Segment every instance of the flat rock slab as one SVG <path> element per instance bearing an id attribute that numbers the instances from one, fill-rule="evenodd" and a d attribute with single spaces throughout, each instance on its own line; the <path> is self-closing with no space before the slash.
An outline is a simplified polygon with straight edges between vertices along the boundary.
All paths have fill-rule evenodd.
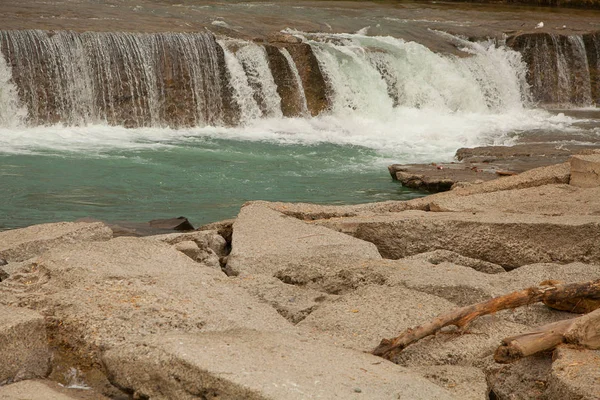
<path id="1" fill-rule="evenodd" d="M 81 242 L 100 241 L 105 241 L 112 238 L 112 230 L 102 223 L 85 223 L 61 222 L 59 223 L 54 223 L 30 226 L 31 227 L 0 232 L 0 257 L 12 262 L 25 260 L 38 255 L 53 247 L 64 244 L 72 244 Z"/>
<path id="2" fill-rule="evenodd" d="M 54 382 L 46 381 L 30 380 L 0 387 L 0 400 L 108 400 L 108 398 L 101 395 L 90 390 L 84 389 L 72 389 L 61 387 Z"/>
<path id="3" fill-rule="evenodd" d="M 50 366 L 50 355 L 48 348 L 45 323 L 42 315 L 27 309 L 0 305 L 0 352 L 2 360 L 0 364 L 0 384 L 19 380 L 43 377 L 48 374 Z"/>
<path id="4" fill-rule="evenodd" d="M 38 257 L 34 261 L 25 263 L 6 280 L 0 283 L 0 297 L 38 310 L 55 322 L 54 340 L 70 347 L 70 355 L 91 363 L 97 363 L 97 358 L 102 349 L 142 338 L 152 334 L 189 333 L 237 328 L 255 328 L 260 327 L 283 331 L 293 326 L 268 305 L 260 302 L 241 288 L 232 283 L 225 274 L 197 263 L 167 244 L 152 239 L 119 237 L 106 242 L 83 243 L 55 248 Z"/>
<path id="5" fill-rule="evenodd" d="M 559 215 L 593 215 L 600 216 L 600 186 L 588 189 L 583 189 L 564 184 L 560 184 L 513 190 L 508 190 L 489 193 L 475 194 L 467 196 L 438 198 L 432 201 L 429 210 L 439 212 L 491 212 L 504 212 L 520 214 L 537 214 L 554 216 Z"/>
<path id="6" fill-rule="evenodd" d="M 560 347 L 554 351 L 550 383 L 547 394 L 547 398 L 551 400 L 573 399 L 576 400 L 595 400 L 600 399 L 600 350 L 590 350 L 565 347 Z"/>
<path id="7" fill-rule="evenodd" d="M 243 207 L 233 226 L 232 250 L 228 258 L 226 270 L 230 275 L 245 274 L 263 274 L 274 276 L 277 271 L 290 267 L 303 267 L 308 264 L 315 264 L 345 260 L 380 259 L 381 257 L 375 246 L 371 243 L 351 237 L 324 227 L 312 225 L 283 214 L 263 205 L 251 203 Z"/>
<path id="8" fill-rule="evenodd" d="M 410 164 L 406 165 L 396 164 L 390 165 L 388 168 L 393 179 L 400 181 L 403 186 L 415 189 L 425 190 L 431 192 L 441 192 L 450 190 L 453 185 L 457 183 L 464 183 L 481 182 L 495 179 L 499 177 L 494 171 L 488 168 L 484 170 L 475 166 L 464 164 L 456 164 Z"/>
<path id="9" fill-rule="evenodd" d="M 442 313 L 454 309 L 456 305 L 442 298 L 403 287 L 394 287 L 375 285 L 369 285 L 360 288 L 337 299 L 324 304 L 302 321 L 299 326 L 332 338 L 339 344 L 352 347 L 359 350 L 371 351 L 378 345 L 382 338 L 394 337 L 401 331 L 430 321 Z"/>
<path id="10" fill-rule="evenodd" d="M 600 262 L 600 216 L 554 216 L 522 215 L 506 213 L 436 213 L 417 211 L 407 211 L 380 216 L 332 219 L 320 222 L 325 226 L 350 234 L 360 239 L 374 243 L 385 258 L 398 259 L 417 254 L 440 249 L 453 251 L 468 257 L 479 259 L 500 265 L 507 269 L 512 269 L 523 265 L 542 262 L 560 262 L 564 263 L 578 261 L 589 263 Z"/>
<path id="11" fill-rule="evenodd" d="M 268 399 L 272 400 L 317 399 L 447 399 L 454 398 L 449 392 L 412 372 L 372 355 L 338 347 L 300 336 L 249 330 L 237 330 L 210 334 L 161 337 L 142 345 L 131 345 L 109 351 L 103 360 L 116 384 L 134 391 L 139 396 L 147 396 L 153 399 L 175 398 L 180 399 L 213 398 L 228 399 Z"/>

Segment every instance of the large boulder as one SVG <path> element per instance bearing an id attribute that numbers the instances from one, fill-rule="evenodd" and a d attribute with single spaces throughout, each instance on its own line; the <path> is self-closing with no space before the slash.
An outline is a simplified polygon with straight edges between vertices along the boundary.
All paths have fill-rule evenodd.
<path id="1" fill-rule="evenodd" d="M 538 187 L 510 190 L 456 197 L 450 196 L 433 200 L 430 205 L 430 210 L 438 212 L 470 212 L 483 213 L 493 211 L 521 214 L 537 214 L 553 216 L 560 215 L 600 215 L 600 204 L 597 200 L 600 196 L 600 186 L 592 189 L 582 189 L 565 184 L 547 185 Z"/>
<path id="2" fill-rule="evenodd" d="M 0 363 L 0 385 L 25 379 L 44 377 L 49 373 L 50 363 L 50 354 L 48 348 L 45 324 L 43 316 L 31 310 L 0 305 L 0 352 L 2 359 Z"/>
<path id="3" fill-rule="evenodd" d="M 99 355 L 106 349 L 154 334 L 193 333 L 238 328 L 257 328 L 285 332 L 293 326 L 267 304 L 260 302 L 230 281 L 223 273 L 197 263 L 167 244 L 151 239 L 121 237 L 105 242 L 83 243 L 55 248 L 28 262 L 22 264 L 7 280 L 0 283 L 0 301 L 36 309 L 47 317 L 52 326 L 51 344 L 60 349 L 68 349 L 69 356 L 77 364 L 88 366 L 98 365 Z"/>
<path id="4" fill-rule="evenodd" d="M 49 249 L 64 244 L 73 244 L 81 242 L 102 241 L 108 240 L 112 238 L 112 230 L 102 223 L 86 223 L 60 222 L 30 226 L 26 228 L 11 230 L 0 232 L 0 257 L 12 262 L 17 261 L 22 261 L 43 253 Z"/>
<path id="5" fill-rule="evenodd" d="M 263 274 L 274 276 L 276 272 L 286 268 L 302 268 L 311 264 L 325 264 L 331 262 L 344 262 L 360 260 L 377 259 L 381 257 L 376 247 L 372 244 L 320 226 L 315 226 L 285 215 L 261 204 L 254 204 L 250 203 L 242 208 L 233 226 L 232 250 L 228 258 L 226 270 L 230 275 L 247 274 Z"/>
<path id="6" fill-rule="evenodd" d="M 251 330 L 233 330 L 225 332 L 192 335 L 164 336 L 135 345 L 131 344 L 111 350 L 104 356 L 103 361 L 111 375 L 113 382 L 140 398 L 164 399 L 175 398 L 184 400 L 201 398 L 289 400 L 315 398 L 330 399 L 449 399 L 454 398 L 449 392 L 421 377 L 403 368 L 371 355 L 335 346 L 301 336 Z"/>

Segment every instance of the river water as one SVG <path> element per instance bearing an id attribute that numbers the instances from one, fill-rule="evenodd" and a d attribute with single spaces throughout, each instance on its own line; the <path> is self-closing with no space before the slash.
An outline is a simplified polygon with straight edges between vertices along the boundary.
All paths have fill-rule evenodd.
<path id="1" fill-rule="evenodd" d="M 474 43 L 442 32 L 435 35 L 457 44 L 467 56 L 441 55 L 418 43 L 385 36 L 366 36 L 363 31 L 355 34 L 313 34 L 287 30 L 311 46 L 328 87 L 329 109 L 315 117 L 309 117 L 305 98 L 300 98 L 300 116 L 285 118 L 264 49 L 251 41 L 222 38 L 215 45 L 224 51 L 229 86 L 239 115 L 236 125 L 222 124 L 219 88 L 218 70 L 210 77 L 206 68 L 189 68 L 188 90 L 193 126 L 172 127 L 165 118 L 164 85 L 153 76 L 160 67 L 152 50 L 157 42 L 181 48 L 180 54 L 198 61 L 195 44 L 208 39 L 181 33 L 170 36 L 87 34 L 82 36 L 69 34 L 41 35 L 37 32 L 4 35 L 11 43 L 12 64 L 0 56 L 0 229 L 88 217 L 109 221 L 143 222 L 152 219 L 186 216 L 196 225 L 235 216 L 241 205 L 250 199 L 341 204 L 407 199 L 424 194 L 405 189 L 391 179 L 385 168 L 390 163 L 450 161 L 459 147 L 510 144 L 529 133 L 555 135 L 586 132 L 588 136 L 600 135 L 597 122 L 586 117 L 546 111 L 535 105 L 525 78 L 526 66 L 518 53 L 493 40 Z M 114 119 L 126 86 L 134 96 L 143 93 L 145 100 L 135 102 L 126 112 L 139 118 L 130 129 Z M 34 49 L 38 55 L 52 49 L 44 86 L 37 78 L 40 71 L 26 62 L 36 57 L 14 57 Z M 290 55 L 282 51 L 293 73 L 289 77 L 299 89 L 302 84 Z M 105 65 L 96 60 L 101 48 L 109 58 L 119 56 Z M 144 70 L 127 70 L 127 56 L 131 65 L 144 64 Z M 208 49 L 204 58 L 217 57 L 218 52 Z M 125 63 L 119 69 L 110 70 L 119 62 Z M 19 86 L 12 75 L 18 72 Z"/>

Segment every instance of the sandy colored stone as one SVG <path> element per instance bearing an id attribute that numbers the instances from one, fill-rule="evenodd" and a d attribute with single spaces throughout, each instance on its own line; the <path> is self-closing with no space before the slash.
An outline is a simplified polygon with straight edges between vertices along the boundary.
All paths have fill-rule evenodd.
<path id="1" fill-rule="evenodd" d="M 260 300 L 270 305 L 280 314 L 291 322 L 296 324 L 305 318 L 326 301 L 336 297 L 335 296 L 304 287 L 302 288 L 295 285 L 286 284 L 276 278 L 263 275 L 253 275 L 255 276 L 239 277 L 232 278 L 232 281 Z"/>
<path id="2" fill-rule="evenodd" d="M 431 202 L 429 210 L 439 212 L 474 212 L 481 213 L 493 211 L 498 212 L 536 214 L 553 216 L 560 215 L 600 215 L 600 187 L 588 189 L 581 189 L 570 185 L 560 184 L 558 185 L 547 185 L 525 189 L 509 190 L 465 196 L 440 198 Z"/>
<path id="3" fill-rule="evenodd" d="M 595 188 L 600 187 L 600 154 L 592 154 L 590 155 L 576 155 L 570 158 L 571 174 L 570 185 L 583 188 Z"/>
<path id="4" fill-rule="evenodd" d="M 173 245 L 173 248 L 181 252 L 189 257 L 193 260 L 197 262 L 201 263 L 212 268 L 220 269 L 219 257 L 216 255 L 212 249 L 206 247 L 201 249 L 196 242 L 192 241 L 182 241 Z"/>
<path id="5" fill-rule="evenodd" d="M 600 350 L 592 350 L 572 348 L 561 346 L 554 351 L 551 375 L 546 399 L 553 400 L 571 399 L 574 400 L 595 400 L 600 399 Z"/>
<path id="6" fill-rule="evenodd" d="M 493 363 L 486 370 L 487 379 L 491 390 L 498 400 L 530 400 L 545 399 L 545 393 L 549 383 L 552 360 L 550 355 L 546 354 L 541 354 L 523 358 L 511 364 L 499 364 Z"/>
<path id="7" fill-rule="evenodd" d="M 50 250 L 30 263 L 23 263 L 21 268 L 0 284 L 0 298 L 6 301 L 37 309 L 55 325 L 54 341 L 70 347 L 70 357 L 81 359 L 82 363 L 96 363 L 102 350 L 154 334 L 191 333 L 244 327 L 269 329 L 285 332 L 291 325 L 271 307 L 259 301 L 231 282 L 223 273 L 195 262 L 169 245 L 155 240 L 121 237 L 106 242 L 80 243 Z"/>
<path id="8" fill-rule="evenodd" d="M 28 309 L 4 306 L 0 304 L 0 353 L 2 361 L 0 363 L 0 384 L 13 382 L 27 379 L 44 377 L 49 373 L 50 363 L 50 354 L 48 348 L 45 323 L 42 315 Z"/>
<path id="9" fill-rule="evenodd" d="M 156 240 L 170 244 L 175 245 L 181 242 L 190 241 L 195 242 L 199 248 L 204 249 L 209 248 L 218 256 L 222 256 L 226 255 L 227 251 L 226 249 L 227 245 L 225 238 L 220 235 L 217 230 L 200 230 L 202 231 L 197 231 L 185 233 L 175 233 L 160 235 L 150 236 L 147 238 Z"/>
<path id="10" fill-rule="evenodd" d="M 196 231 L 214 230 L 225 239 L 228 244 L 232 243 L 231 242 L 233 229 L 233 224 L 235 221 L 235 219 L 228 219 L 226 220 L 218 221 L 201 226 Z"/>
<path id="11" fill-rule="evenodd" d="M 54 382 L 48 381 L 28 380 L 0 387 L 0 400 L 108 400 L 108 398 L 101 395 L 90 390 L 84 389 L 74 389 L 61 387 Z"/>
<path id="12" fill-rule="evenodd" d="M 339 345 L 343 345 L 364 351 L 371 351 L 377 346 L 382 338 L 394 337 L 402 330 L 424 323 L 434 318 L 440 313 L 452 310 L 456 305 L 442 298 L 402 287 L 394 287 L 375 285 L 369 285 L 360 288 L 337 299 L 325 303 L 302 321 L 299 326 L 322 335 L 330 337 Z"/>
<path id="13" fill-rule="evenodd" d="M 493 212 L 483 214 L 461 213 L 430 213 L 419 211 L 407 211 L 370 217 L 344 218 L 320 221 L 320 224 L 370 242 L 375 244 L 384 258 L 396 259 L 440 249 L 450 250 L 465 256 L 491 262 L 508 269 L 539 262 L 557 262 L 564 263 L 578 261 L 589 263 L 600 262 L 600 216 L 547 216 Z"/>
<path id="14" fill-rule="evenodd" d="M 157 400 L 171 398 L 186 400 L 199 398 L 295 400 L 300 399 L 447 399 L 454 398 L 449 392 L 408 370 L 366 353 L 341 348 L 313 339 L 273 332 L 269 333 L 250 330 L 235 330 L 217 333 L 160 337 L 139 345 L 130 344 L 108 352 L 103 360 L 116 383 L 135 392 L 140 396 L 147 396 Z"/>
<path id="15" fill-rule="evenodd" d="M 485 373 L 480 369 L 472 367 L 454 366 L 442 365 L 444 366 L 432 366 L 413 368 L 411 370 L 421 375 L 427 379 L 446 389 L 459 399 L 468 400 L 481 400 L 487 398 L 488 390 Z"/>
<path id="16" fill-rule="evenodd" d="M 503 338 L 526 332 L 531 329 L 527 326 L 506 321 L 499 317 L 487 315 L 479 318 L 472 322 L 465 330 L 461 331 L 453 327 L 448 328 L 434 336 L 429 336 L 409 346 L 392 359 L 393 361 L 401 365 L 409 367 L 439 365 L 457 365 L 483 368 L 494 362 L 489 358 L 494 352 Z"/>
<path id="17" fill-rule="evenodd" d="M 435 265 L 445 262 L 449 262 L 453 264 L 468 267 L 480 272 L 491 274 L 502 273 L 507 272 L 501 266 L 481 260 L 462 256 L 460 254 L 447 250 L 435 250 L 430 252 L 422 253 L 407 258 L 404 260 L 422 260 Z"/>
<path id="18" fill-rule="evenodd" d="M 262 205 L 250 203 L 242 208 L 234 224 L 233 230 L 232 249 L 227 261 L 226 271 L 231 275 L 244 274 L 264 274 L 273 276 L 277 271 L 287 268 L 303 267 L 309 264 L 318 264 L 332 261 L 343 262 L 367 259 L 381 259 L 379 253 L 373 244 L 331 230 L 324 227 L 311 225 L 292 217 L 287 216 Z"/>
<path id="19" fill-rule="evenodd" d="M 60 222 L 32 226 L 25 228 L 11 230 L 0 232 L 0 257 L 10 261 L 22 261 L 40 254 L 51 248 L 63 244 L 73 244 L 81 242 L 100 241 L 105 241 L 112 238 L 112 230 L 102 223 L 82 223 Z"/>

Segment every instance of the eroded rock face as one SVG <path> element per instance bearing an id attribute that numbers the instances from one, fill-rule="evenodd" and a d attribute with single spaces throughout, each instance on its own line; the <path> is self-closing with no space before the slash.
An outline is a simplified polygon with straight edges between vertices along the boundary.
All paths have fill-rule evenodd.
<path id="1" fill-rule="evenodd" d="M 202 398 L 245 399 L 279 399 L 284 400 L 313 398 L 336 399 L 348 399 L 358 397 L 377 399 L 450 399 L 454 398 L 449 392 L 421 377 L 403 368 L 368 354 L 330 345 L 320 341 L 295 335 L 249 330 L 235 330 L 224 332 L 194 335 L 158 337 L 138 345 L 131 344 L 107 352 L 103 360 L 118 386 L 133 389 L 138 397 L 191 399 Z"/>
<path id="2" fill-rule="evenodd" d="M 583 188 L 600 188 L 600 154 L 592 154 L 590 155 L 577 155 L 572 157 L 570 161 L 571 169 L 571 176 L 570 183 L 571 185 Z"/>
<path id="3" fill-rule="evenodd" d="M 30 226 L 31 227 L 0 232 L 0 257 L 8 261 L 22 261 L 41 254 L 51 248 L 64 244 L 73 244 L 82 242 L 105 241 L 112 238 L 112 230 L 102 223 L 81 223 L 61 222 L 59 223 L 54 223 Z"/>
<path id="4" fill-rule="evenodd" d="M 405 212 L 366 218 L 349 218 L 327 221 L 323 221 L 323 225 L 351 234 L 360 239 L 373 242 L 385 258 L 397 259 L 439 249 L 452 250 L 462 255 L 487 261 L 512 269 L 527 264 L 543 262 L 567 262 L 580 261 L 589 263 L 600 262 L 600 248 L 596 245 L 600 239 L 600 217 L 592 216 L 540 216 L 525 214 L 493 213 L 474 214 L 470 213 L 428 213 L 420 211 L 405 211 Z"/>
<path id="5" fill-rule="evenodd" d="M 279 271 L 288 268 L 300 267 L 304 268 L 308 265 L 336 262 L 343 260 L 358 260 L 381 259 L 376 247 L 372 244 L 323 227 L 311 225 L 280 213 L 262 205 L 252 203 L 243 207 L 234 224 L 233 230 L 232 251 L 228 258 L 226 270 L 230 275 L 247 274 L 264 274 L 273 276 Z"/>
<path id="6" fill-rule="evenodd" d="M 2 359 L 0 366 L 0 385 L 26 379 L 43 378 L 49 373 L 50 359 L 45 328 L 45 324 L 43 316 L 33 311 L 22 308 L 4 306 L 0 304 L 0 352 Z M 0 391 L 0 399 L 3 395 Z"/>

